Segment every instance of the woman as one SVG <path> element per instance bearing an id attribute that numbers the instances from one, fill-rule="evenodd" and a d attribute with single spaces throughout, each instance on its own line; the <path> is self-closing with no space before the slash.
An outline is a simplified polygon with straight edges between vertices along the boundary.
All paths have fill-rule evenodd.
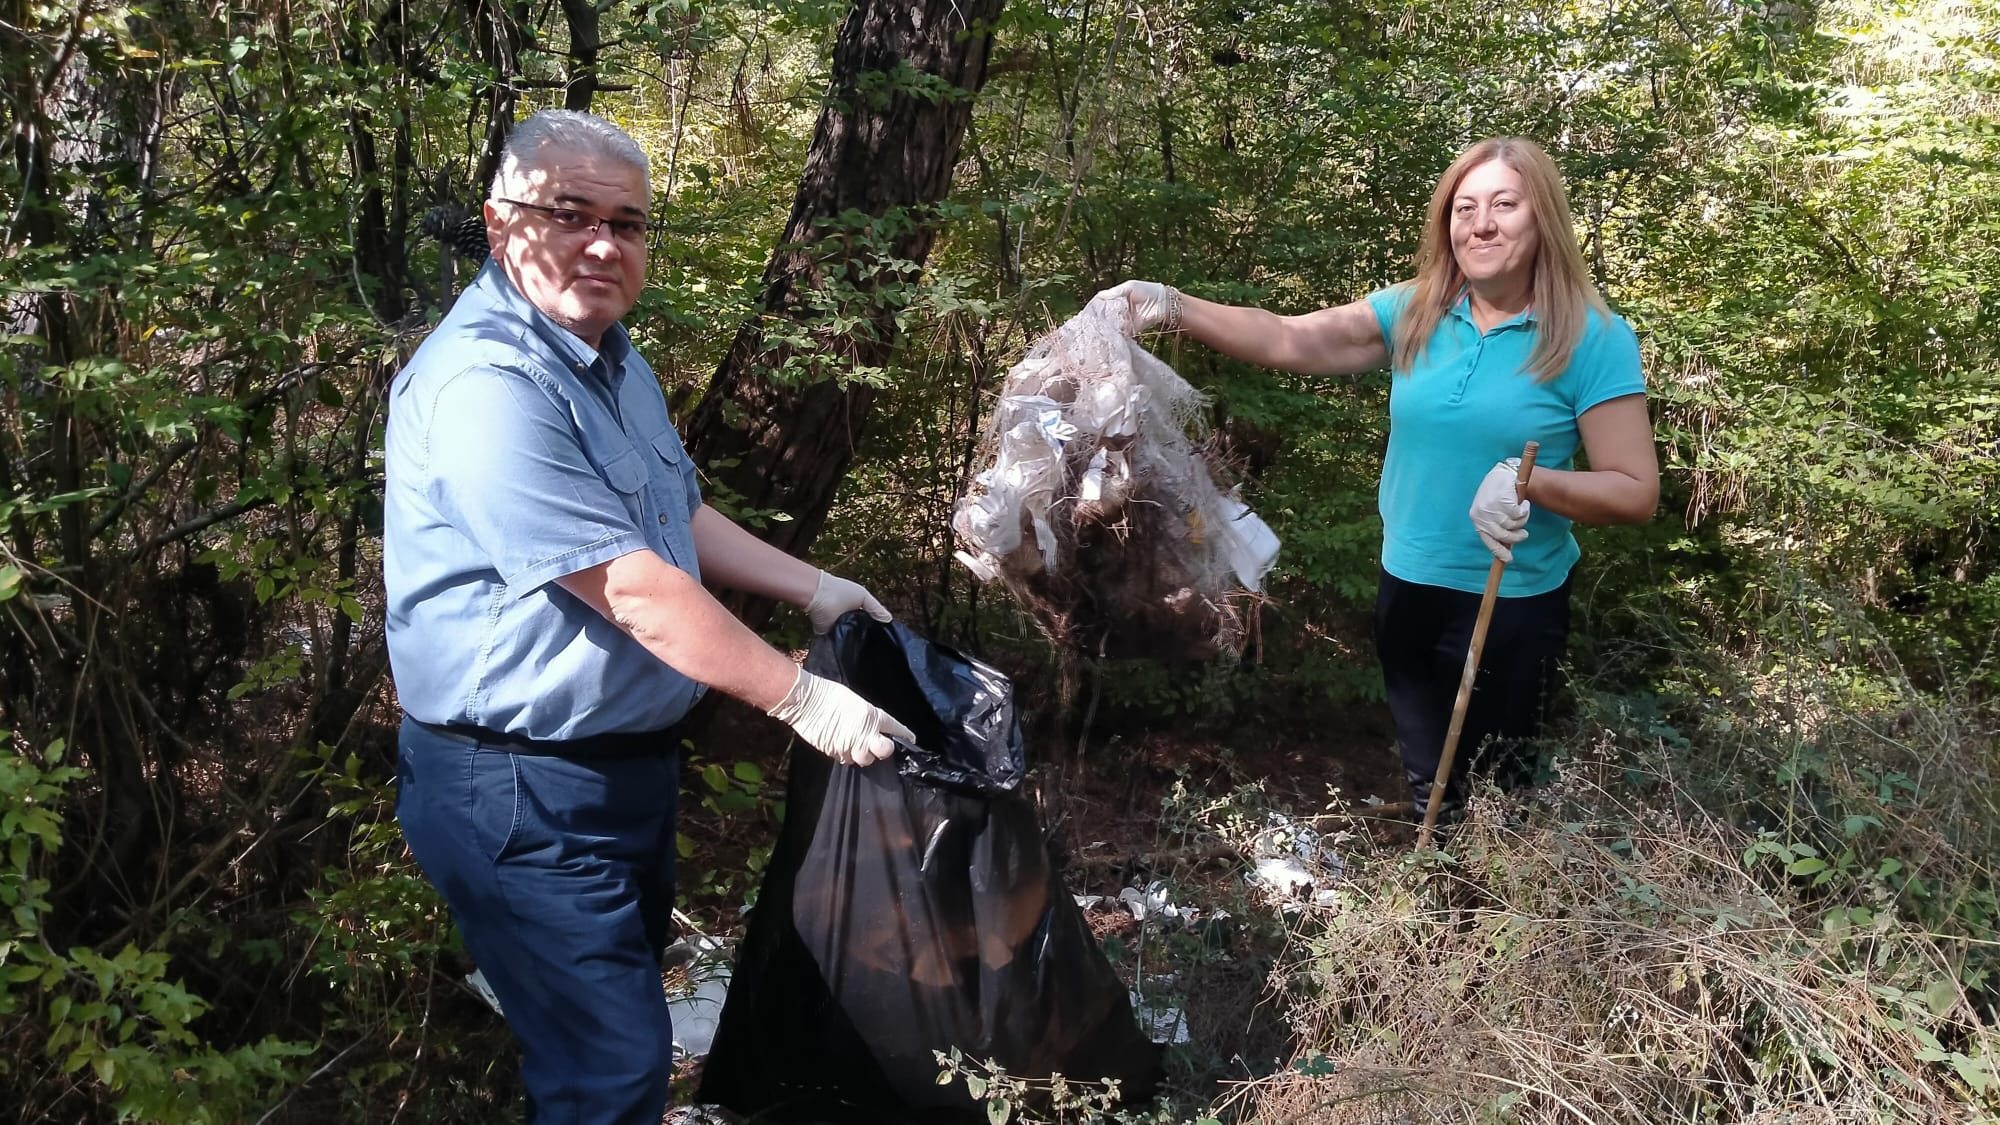
<path id="1" fill-rule="evenodd" d="M 1296 316 L 1206 302 L 1153 282 L 1129 281 L 1099 295 L 1126 301 L 1132 331 L 1179 331 L 1239 360 L 1307 374 L 1352 374 L 1391 365 L 1390 434 L 1379 492 L 1384 538 L 1375 620 L 1376 641 L 1402 758 L 1420 816 L 1429 797 L 1491 558 L 1507 562 L 1460 744 L 1467 757 L 1489 737 L 1508 743 L 1535 735 L 1568 630 L 1571 569 L 1579 554 L 1570 525 L 1644 522 L 1658 503 L 1658 470 L 1636 337 L 1627 323 L 1609 310 L 1587 275 L 1559 174 L 1547 154 L 1531 141 L 1503 136 L 1473 144 L 1448 167 L 1429 203 L 1414 278 L 1345 305 Z M 1529 439 L 1541 445 L 1525 494 L 1516 495 L 1518 456 Z M 1580 445 L 1589 468 L 1573 466 Z"/>

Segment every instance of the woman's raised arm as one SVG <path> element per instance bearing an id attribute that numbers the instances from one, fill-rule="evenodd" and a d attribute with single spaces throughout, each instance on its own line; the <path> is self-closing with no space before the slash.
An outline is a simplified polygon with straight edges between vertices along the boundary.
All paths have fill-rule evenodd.
<path id="1" fill-rule="evenodd" d="M 1364 299 L 1296 316 L 1283 316 L 1258 308 L 1225 305 L 1187 296 L 1156 282 L 1128 281 L 1099 295 L 1099 299 L 1120 297 L 1127 301 L 1134 334 L 1157 327 L 1178 331 L 1226 355 L 1262 366 L 1313 375 L 1354 374 L 1388 366 L 1390 355 L 1373 311 Z"/>

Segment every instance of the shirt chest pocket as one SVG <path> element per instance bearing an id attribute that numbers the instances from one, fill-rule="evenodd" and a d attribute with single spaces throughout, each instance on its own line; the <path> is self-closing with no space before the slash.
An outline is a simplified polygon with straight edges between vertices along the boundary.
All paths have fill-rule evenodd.
<path id="1" fill-rule="evenodd" d="M 644 458 L 638 450 L 626 447 L 613 454 L 591 456 L 600 474 L 624 503 L 628 515 L 642 530 L 651 521 L 651 500 L 647 489 L 649 476 Z"/>
<path id="2" fill-rule="evenodd" d="M 699 572 L 691 537 L 691 519 L 700 502 L 685 483 L 686 453 L 678 438 L 671 429 L 664 429 L 640 443 L 640 458 L 646 462 L 658 528 L 676 565 L 698 578 Z"/>

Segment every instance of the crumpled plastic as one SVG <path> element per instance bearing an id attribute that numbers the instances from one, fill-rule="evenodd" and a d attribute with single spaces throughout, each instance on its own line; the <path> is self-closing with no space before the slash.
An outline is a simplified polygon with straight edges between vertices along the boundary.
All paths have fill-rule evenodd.
<path id="1" fill-rule="evenodd" d="M 959 561 L 982 582 L 1002 582 L 1053 636 L 1084 648 L 1118 648 L 1154 656 L 1191 655 L 1240 648 L 1247 634 L 1237 603 L 1258 592 L 1280 549 L 1279 539 L 1234 492 L 1214 483 L 1221 466 L 1200 433 L 1205 397 L 1126 334 L 1123 301 L 1094 301 L 1076 316 L 1036 342 L 1008 374 L 980 450 L 986 460 L 953 514 Z"/>

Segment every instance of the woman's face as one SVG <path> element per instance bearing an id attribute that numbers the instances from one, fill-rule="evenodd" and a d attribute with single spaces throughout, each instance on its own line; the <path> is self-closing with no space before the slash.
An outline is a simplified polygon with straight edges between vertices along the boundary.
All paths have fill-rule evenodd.
<path id="1" fill-rule="evenodd" d="M 1539 229 L 1519 173 L 1499 160 L 1491 160 L 1471 168 L 1461 180 L 1451 201 L 1450 229 L 1452 249 L 1461 272 L 1471 283 L 1524 282 L 1531 278 L 1539 243 Z"/>

